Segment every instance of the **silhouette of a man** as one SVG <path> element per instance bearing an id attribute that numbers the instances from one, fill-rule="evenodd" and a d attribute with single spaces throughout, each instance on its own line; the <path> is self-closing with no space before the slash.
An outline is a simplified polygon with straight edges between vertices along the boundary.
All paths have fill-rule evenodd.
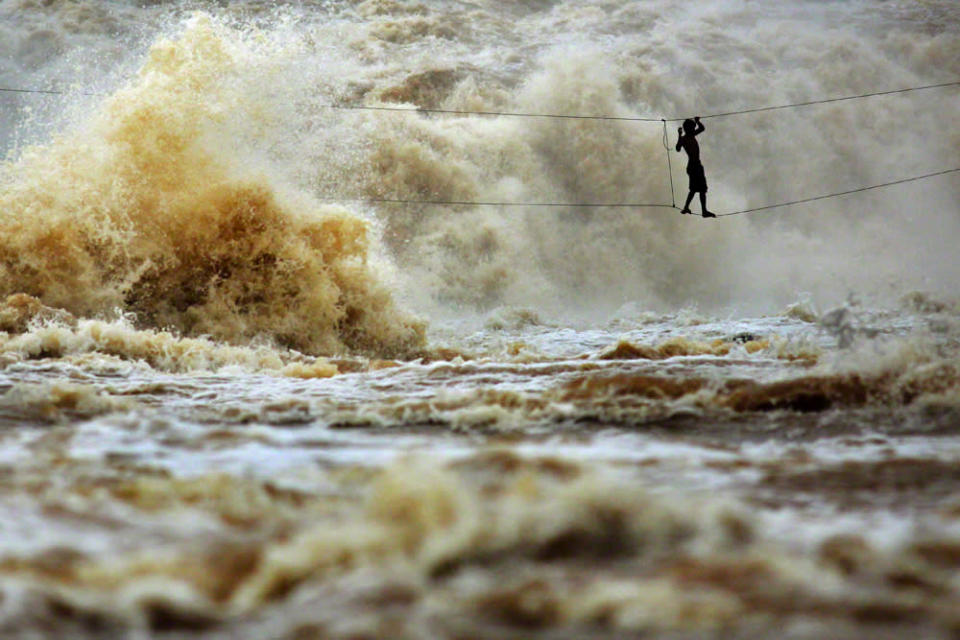
<path id="1" fill-rule="evenodd" d="M 692 120 L 688 119 L 683 122 L 683 127 L 678 129 L 679 137 L 676 146 L 677 153 L 682 149 L 687 152 L 688 160 L 687 172 L 689 179 L 689 192 L 681 214 L 692 214 L 689 207 L 695 193 L 699 193 L 702 213 L 704 218 L 716 217 L 716 215 L 709 211 L 706 204 L 706 194 L 708 189 L 703 166 L 700 160 L 700 149 L 695 137 L 706 130 L 704 126 L 700 121 L 700 117 L 696 117 Z"/>

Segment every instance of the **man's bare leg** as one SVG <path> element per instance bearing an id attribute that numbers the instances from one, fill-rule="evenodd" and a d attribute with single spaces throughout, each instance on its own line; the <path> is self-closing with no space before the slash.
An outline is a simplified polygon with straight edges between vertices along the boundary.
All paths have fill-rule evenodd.
<path id="1" fill-rule="evenodd" d="M 716 217 L 716 215 L 707 209 L 706 200 L 706 192 L 700 192 L 700 199 L 702 214 L 704 218 Z M 692 192 L 690 195 L 692 196 Z M 688 204 L 689 206 L 689 199 Z"/>
<path id="2" fill-rule="evenodd" d="M 693 214 L 689 207 L 694 195 L 694 191 L 689 191 L 686 201 L 682 210 L 681 209 L 681 214 Z"/>

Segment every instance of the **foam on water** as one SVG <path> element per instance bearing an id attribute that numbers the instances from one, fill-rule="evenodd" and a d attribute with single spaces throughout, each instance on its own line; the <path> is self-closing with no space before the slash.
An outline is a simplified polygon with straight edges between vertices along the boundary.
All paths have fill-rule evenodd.
<path id="1" fill-rule="evenodd" d="M 889 297 L 917 287 L 943 290 L 956 280 L 951 238 L 957 234 L 956 207 L 956 181 L 947 179 L 706 226 L 660 210 L 561 210 L 386 206 L 335 208 L 315 199 L 381 198 L 595 202 L 666 202 L 669 192 L 659 124 L 428 116 L 409 114 L 331 111 L 329 104 L 392 104 L 459 109 L 633 115 L 707 112 L 952 79 L 959 71 L 949 30 L 952 12 L 941 10 L 931 36 L 897 11 L 866 12 L 859 2 L 819 9 L 801 2 L 764 18 L 729 2 L 692 12 L 648 3 L 611 10 L 560 4 L 545 13 L 389 2 L 300 13 L 288 7 L 245 15 L 243 8 L 163 26 L 162 9 L 152 8 L 150 22 L 173 36 L 153 42 L 137 78 L 91 109 L 52 144 L 20 150 L 4 177 L 7 269 L 5 291 L 36 294 L 47 303 L 85 316 L 120 309 L 135 312 L 145 327 L 170 327 L 239 342 L 265 336 L 313 352 L 350 348 L 391 351 L 412 342 L 408 319 L 391 316 L 381 281 L 431 318 L 447 307 L 524 306 L 550 314 L 616 307 L 630 300 L 657 307 L 698 305 L 756 311 L 790 303 L 803 291 L 828 301 L 853 291 Z M 721 211 L 872 183 L 960 163 L 951 90 L 945 90 L 709 121 L 704 147 L 715 207 Z M 58 3 L 64 25 L 75 19 L 97 24 L 99 13 L 69 18 Z M 289 309 L 316 319 L 307 328 Z M 374 236 L 360 218 L 377 220 Z M 904 264 L 899 255 L 921 256 Z"/>
<path id="2" fill-rule="evenodd" d="M 414 108 L 635 116 L 685 116 L 954 80 L 960 71 L 956 2 L 797 1 L 762 7 L 740 2 L 476 2 L 338 1 L 201 3 L 0 0 L 0 84 L 67 89 L 67 95 L 18 95 L 0 111 L 0 143 L 10 152 L 0 174 L 0 631 L 4 637 L 387 638 L 531 637 L 946 638 L 960 630 L 960 444 L 960 306 L 957 302 L 958 182 L 950 177 L 795 208 L 713 221 L 657 210 L 402 205 L 366 202 L 372 198 L 554 202 L 670 202 L 662 123 L 428 115 Z M 955 89 L 708 120 L 702 143 L 713 208 L 722 212 L 960 166 Z M 684 196 L 683 162 L 674 162 L 674 180 Z M 331 107 L 408 107 L 409 113 Z"/>
<path id="3" fill-rule="evenodd" d="M 245 50 L 242 37 L 202 16 L 195 18 L 178 38 L 155 43 L 135 81 L 105 100 L 92 121 L 44 146 L 28 148 L 4 168 L 0 205 L 5 213 L 0 230 L 4 294 L 27 293 L 46 304 L 86 318 L 118 311 L 136 314 L 138 324 L 151 328 L 172 328 L 191 335 L 209 335 L 221 340 L 246 343 L 259 339 L 314 353 L 331 353 L 348 349 L 390 354 L 408 352 L 423 343 L 420 326 L 395 309 L 388 292 L 378 283 L 367 263 L 368 223 L 339 207 L 321 204 L 231 160 L 238 153 L 229 122 L 246 115 L 237 111 L 237 88 L 227 81 L 243 70 Z"/>

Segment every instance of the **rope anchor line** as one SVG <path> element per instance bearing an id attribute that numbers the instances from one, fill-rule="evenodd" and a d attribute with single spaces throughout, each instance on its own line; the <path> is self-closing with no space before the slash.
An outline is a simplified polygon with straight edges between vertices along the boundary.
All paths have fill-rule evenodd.
<path id="1" fill-rule="evenodd" d="M 351 202 L 371 204 L 398 204 L 456 206 L 472 206 L 582 208 L 654 208 L 677 209 L 676 204 L 646 203 L 581 203 L 557 202 L 486 201 L 424 200 L 413 199 L 371 198 L 329 198 L 327 202 Z M 801 204 L 863 192 L 936 177 L 948 174 L 960 172 L 960 167 L 950 169 L 868 186 L 801 199 L 761 206 L 727 213 L 717 214 L 717 218 L 751 213 Z"/>
<path id="2" fill-rule="evenodd" d="M 626 116 L 536 113 L 496 111 L 478 111 L 447 109 L 353 105 L 323 105 L 327 108 L 341 110 L 393 111 L 412 113 L 463 115 L 566 119 L 647 122 L 682 122 L 686 117 Z M 844 96 L 777 105 L 772 105 L 704 115 L 700 119 L 714 118 L 825 104 L 874 97 L 956 86 L 960 86 L 960 80 L 949 82 Z"/>
<path id="3" fill-rule="evenodd" d="M 960 172 L 960 167 L 911 177 L 888 182 L 827 194 L 801 199 L 746 209 L 717 215 L 723 217 L 750 213 L 801 204 L 858 193 L 871 190 L 917 181 L 953 173 Z"/>
<path id="4" fill-rule="evenodd" d="M 672 168 L 672 164 L 669 145 L 667 127 L 667 120 L 663 119 L 663 138 L 662 142 L 666 152 L 671 193 L 671 200 L 673 208 L 676 208 L 676 199 L 674 187 Z"/>
<path id="5" fill-rule="evenodd" d="M 494 201 L 466 201 L 444 200 L 397 199 L 389 198 L 343 198 L 331 197 L 324 200 L 328 202 L 349 202 L 375 204 L 404 204 L 450 206 L 478 206 L 509 207 L 586 208 L 659 208 L 676 209 L 675 205 L 656 203 L 585 203 L 551 202 Z"/>
<path id="6" fill-rule="evenodd" d="M 339 110 L 393 111 L 411 113 L 539 118 L 650 122 L 678 122 L 686 119 L 682 117 L 622 116 L 540 113 L 496 111 L 418 108 L 357 105 L 343 105 L 325 104 L 320 107 Z M 829 98 L 777 105 L 766 106 L 702 115 L 701 119 L 714 118 L 831 103 L 873 97 L 949 87 L 960 86 L 960 80 L 948 82 Z M 0 87 L 0 92 L 13 93 L 63 95 L 74 92 L 54 89 L 36 89 L 5 87 Z M 75 92 L 80 95 L 91 96 L 105 96 L 105 93 L 85 92 Z"/>

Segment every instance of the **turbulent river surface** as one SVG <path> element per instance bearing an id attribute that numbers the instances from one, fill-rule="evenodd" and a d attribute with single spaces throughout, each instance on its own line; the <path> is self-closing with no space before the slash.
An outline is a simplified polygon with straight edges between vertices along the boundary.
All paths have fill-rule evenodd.
<path id="1" fill-rule="evenodd" d="M 0 403 L 0 636 L 7 638 L 545 639 L 618 638 L 958 638 L 960 623 L 960 186 L 956 173 L 806 204 L 708 220 L 669 207 L 686 196 L 685 157 L 673 151 L 679 118 L 705 115 L 700 143 L 714 212 L 751 209 L 960 167 L 960 114 L 956 86 L 721 117 L 715 114 L 956 81 L 960 76 L 960 11 L 955 1 L 412 1 L 194 2 L 2 0 L 0 4 Z M 581 207 L 599 203 L 645 203 L 664 207 Z M 493 114 L 606 116 L 586 119 Z"/>

